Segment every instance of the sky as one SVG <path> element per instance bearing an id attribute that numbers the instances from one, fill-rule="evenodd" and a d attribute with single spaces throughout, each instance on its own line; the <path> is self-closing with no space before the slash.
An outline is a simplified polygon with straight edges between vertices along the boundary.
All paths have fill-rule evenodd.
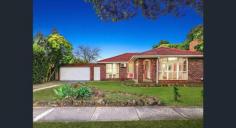
<path id="1" fill-rule="evenodd" d="M 53 28 L 55 28 L 73 45 L 74 49 L 81 45 L 88 46 L 94 48 L 100 48 L 100 59 L 110 57 L 124 53 L 131 52 L 142 52 L 151 49 L 153 45 L 157 43 L 161 40 L 167 40 L 173 43 L 180 43 L 184 41 L 188 32 L 194 27 L 198 25 L 203 23 L 203 19 L 204 18 L 190 9 L 185 12 L 185 16 L 180 17 L 176 17 L 171 15 L 163 16 L 156 20 L 151 20 L 146 18 L 139 14 L 133 18 L 127 20 L 123 20 L 118 22 L 102 21 L 98 18 L 91 4 L 84 2 L 84 0 L 34 0 L 33 7 L 33 36 L 38 32 L 42 33 L 46 36 L 50 33 Z"/>

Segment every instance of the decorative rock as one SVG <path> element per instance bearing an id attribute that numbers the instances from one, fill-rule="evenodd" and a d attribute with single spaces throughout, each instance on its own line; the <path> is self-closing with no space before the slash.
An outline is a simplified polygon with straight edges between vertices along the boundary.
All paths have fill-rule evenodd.
<path id="1" fill-rule="evenodd" d="M 95 90 L 94 93 L 95 96 L 98 97 L 104 97 L 105 95 L 102 91 L 98 90 Z"/>
<path id="2" fill-rule="evenodd" d="M 156 105 L 157 104 L 157 100 L 153 97 L 148 97 L 147 100 L 147 104 L 150 105 Z"/>
<path id="3" fill-rule="evenodd" d="M 142 102 L 144 101 L 140 99 L 141 100 L 139 100 L 136 102 L 138 106 L 142 106 L 146 103 Z"/>
<path id="4" fill-rule="evenodd" d="M 104 105 L 105 103 L 103 99 L 101 98 L 102 99 L 98 99 L 96 102 L 97 104 Z"/>

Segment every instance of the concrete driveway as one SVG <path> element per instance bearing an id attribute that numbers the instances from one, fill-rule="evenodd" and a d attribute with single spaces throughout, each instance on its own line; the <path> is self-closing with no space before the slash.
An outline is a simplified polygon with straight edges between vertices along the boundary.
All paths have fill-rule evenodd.
<path id="1" fill-rule="evenodd" d="M 142 106 L 144 107 L 60 107 L 46 108 L 42 107 L 34 108 L 33 111 L 33 115 L 34 121 L 121 121 L 142 120 L 182 120 L 191 119 L 202 118 L 203 116 L 203 109 L 194 107 L 190 108 L 176 108 L 170 107 L 150 106 L 152 107 L 146 106 Z"/>

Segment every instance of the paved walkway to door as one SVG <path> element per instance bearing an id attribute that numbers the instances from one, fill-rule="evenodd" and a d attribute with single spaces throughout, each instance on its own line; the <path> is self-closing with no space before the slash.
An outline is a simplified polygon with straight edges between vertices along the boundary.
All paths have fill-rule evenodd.
<path id="1" fill-rule="evenodd" d="M 53 81 L 49 82 L 41 84 L 37 84 L 33 85 L 33 92 L 46 89 L 56 87 L 66 83 L 71 84 L 72 83 L 76 83 L 79 81 L 69 81 L 71 82 L 67 81 Z"/>
<path id="2" fill-rule="evenodd" d="M 183 108 L 177 107 L 170 107 L 150 106 L 145 106 L 141 107 L 54 107 L 50 108 L 44 107 L 37 107 L 33 108 L 33 117 L 34 121 L 88 121 L 121 121 L 142 120 L 185 120 L 189 119 L 202 118 L 203 116 L 203 110 L 202 108 L 194 107 Z"/>

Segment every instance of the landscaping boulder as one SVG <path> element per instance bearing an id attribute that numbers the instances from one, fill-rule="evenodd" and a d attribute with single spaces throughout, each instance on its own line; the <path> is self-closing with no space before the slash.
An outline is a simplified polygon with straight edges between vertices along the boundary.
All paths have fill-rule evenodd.
<path id="1" fill-rule="evenodd" d="M 105 105 L 105 102 L 103 98 L 99 98 L 101 99 L 96 100 L 96 104 L 103 105 Z"/>
<path id="2" fill-rule="evenodd" d="M 139 106 L 141 106 L 145 105 L 145 103 L 142 99 L 138 99 L 140 100 L 137 100 L 136 104 Z"/>
<path id="3" fill-rule="evenodd" d="M 146 100 L 146 104 L 149 105 L 154 105 L 158 104 L 158 100 L 157 102 L 156 98 L 152 97 L 147 97 Z"/>
<path id="4" fill-rule="evenodd" d="M 97 97 L 104 97 L 106 95 L 100 90 L 94 90 L 94 95 Z"/>

